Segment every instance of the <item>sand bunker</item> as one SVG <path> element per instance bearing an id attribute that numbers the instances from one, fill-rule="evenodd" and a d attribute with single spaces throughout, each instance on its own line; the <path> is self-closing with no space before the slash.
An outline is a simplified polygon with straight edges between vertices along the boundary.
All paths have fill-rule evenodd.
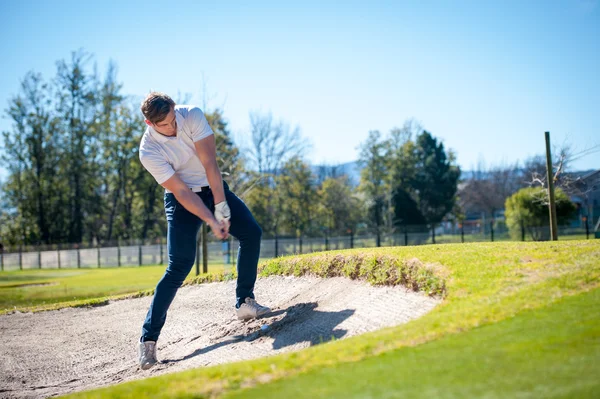
<path id="1" fill-rule="evenodd" d="M 140 371 L 137 365 L 137 340 L 151 297 L 116 301 L 97 308 L 73 308 L 37 313 L 19 313 L 0 316 L 0 398 L 39 398 L 69 393 L 182 370 L 262 357 L 301 349 L 334 339 L 341 339 L 386 327 L 401 324 L 421 316 L 435 307 L 441 300 L 409 291 L 402 287 L 374 287 L 366 283 L 342 278 L 325 279 L 305 277 L 271 277 L 258 280 L 255 293 L 259 302 L 272 308 L 273 313 L 261 319 L 246 322 L 238 321 L 233 310 L 235 281 L 186 286 L 180 289 L 169 311 L 166 324 L 158 343 L 158 358 L 162 363 L 147 371 Z"/>

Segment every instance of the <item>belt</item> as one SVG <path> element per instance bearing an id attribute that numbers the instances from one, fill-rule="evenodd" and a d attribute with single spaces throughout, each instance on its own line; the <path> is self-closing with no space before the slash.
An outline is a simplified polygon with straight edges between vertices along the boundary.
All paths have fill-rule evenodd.
<path id="1" fill-rule="evenodd" d="M 190 190 L 194 192 L 205 192 L 210 191 L 210 187 L 208 186 L 192 186 L 194 187 L 190 187 Z"/>

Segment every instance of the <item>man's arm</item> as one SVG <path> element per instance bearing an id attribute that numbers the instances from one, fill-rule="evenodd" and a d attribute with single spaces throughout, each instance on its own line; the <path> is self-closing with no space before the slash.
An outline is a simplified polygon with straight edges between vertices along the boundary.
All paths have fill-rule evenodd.
<path id="1" fill-rule="evenodd" d="M 223 227 L 227 233 L 229 230 L 229 223 L 230 211 L 226 202 L 221 174 L 217 161 L 215 136 L 213 134 L 195 142 L 194 145 L 198 156 L 206 172 L 207 178 L 213 194 L 215 206 L 215 214 L 218 220 L 223 221 Z"/>
<path id="2" fill-rule="evenodd" d="M 215 204 L 225 201 L 224 189 L 220 170 L 217 161 L 215 135 L 211 135 L 198 141 L 194 142 L 195 150 L 206 172 L 210 187 L 214 197 Z"/>
<path id="3" fill-rule="evenodd" d="M 209 209 L 205 205 L 198 195 L 191 191 L 175 173 L 174 175 L 160 185 L 173 193 L 178 202 L 184 206 L 186 210 L 195 215 L 208 224 L 216 237 L 220 239 L 224 239 L 227 238 L 227 232 L 223 230 L 222 226 L 216 219 Z"/>

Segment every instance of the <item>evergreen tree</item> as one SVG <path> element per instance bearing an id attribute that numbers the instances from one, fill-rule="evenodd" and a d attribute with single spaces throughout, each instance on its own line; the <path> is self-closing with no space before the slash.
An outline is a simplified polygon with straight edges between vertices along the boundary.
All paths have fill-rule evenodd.
<path id="1" fill-rule="evenodd" d="M 440 223 L 446 214 L 451 211 L 454 206 L 458 180 L 460 175 L 460 170 L 456 164 L 454 154 L 450 152 L 446 154 L 443 144 L 425 130 L 417 137 L 415 151 L 416 163 L 415 167 L 416 171 L 412 185 L 417 196 L 417 205 L 426 222 L 433 228 L 436 224 Z"/>

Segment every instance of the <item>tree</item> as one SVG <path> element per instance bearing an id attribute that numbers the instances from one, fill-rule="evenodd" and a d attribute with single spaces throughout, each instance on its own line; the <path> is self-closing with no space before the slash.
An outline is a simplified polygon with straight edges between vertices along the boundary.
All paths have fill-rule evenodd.
<path id="1" fill-rule="evenodd" d="M 408 119 L 401 128 L 393 128 L 390 132 L 390 136 L 387 142 L 386 157 L 388 172 L 386 182 L 387 191 L 386 195 L 388 228 L 393 229 L 401 226 L 425 224 L 425 221 L 416 206 L 415 199 L 416 195 L 412 187 L 416 171 L 415 145 L 413 139 L 424 129 L 415 119 Z"/>
<path id="2" fill-rule="evenodd" d="M 455 155 L 450 151 L 447 155 L 442 144 L 428 132 L 424 130 L 416 139 L 415 155 L 417 160 L 415 177 L 412 185 L 417 195 L 417 205 L 422 215 L 435 233 L 434 226 L 440 222 L 447 213 L 451 211 L 454 206 L 458 180 L 460 175 L 460 170 L 455 161 Z"/>
<path id="3" fill-rule="evenodd" d="M 91 223 L 94 227 L 92 235 L 97 239 L 111 241 L 113 237 L 114 227 L 123 193 L 124 188 L 128 181 L 128 162 L 132 156 L 131 130 L 124 119 L 129 117 L 129 110 L 123 107 L 122 103 L 125 97 L 120 94 L 122 85 L 117 82 L 116 75 L 117 71 L 115 63 L 110 62 L 105 80 L 101 86 L 99 96 L 100 110 L 96 127 L 97 134 L 102 148 L 102 158 L 94 160 L 101 173 L 100 179 L 104 182 L 102 193 L 103 200 L 95 213 L 91 214 Z"/>
<path id="4" fill-rule="evenodd" d="M 13 212 L 8 208 L 8 204 L 7 197 L 3 196 L 0 199 L 0 244 L 2 244 L 4 248 L 8 247 L 10 245 L 15 245 L 20 242 L 20 238 L 18 235 L 19 230 L 14 228 L 14 219 Z M 4 192 L 4 187 L 0 182 L 0 192 Z"/>
<path id="5" fill-rule="evenodd" d="M 100 202 L 97 189 L 99 185 L 98 172 L 91 160 L 95 159 L 99 151 L 98 138 L 94 135 L 97 130 L 95 126 L 97 98 L 97 81 L 93 75 L 86 74 L 86 66 L 91 58 L 89 54 L 81 50 L 72 53 L 70 63 L 62 60 L 57 63 L 57 74 L 56 81 L 58 100 L 57 109 L 58 115 L 64 122 L 60 129 L 62 136 L 62 140 L 65 151 L 60 163 L 61 173 L 66 185 L 66 191 L 69 214 L 66 225 L 68 229 L 68 242 L 82 242 L 84 235 L 84 221 L 86 216 L 94 212 L 93 208 Z"/>
<path id="6" fill-rule="evenodd" d="M 510 234 L 515 239 L 520 238 L 522 229 L 528 232 L 533 240 L 537 241 L 549 239 L 549 228 L 548 207 L 545 203 L 545 199 L 547 194 L 545 189 L 537 187 L 523 188 L 508 198 L 505 205 L 506 211 L 505 215 Z M 566 224 L 571 220 L 576 211 L 576 207 L 570 200 L 564 191 L 560 189 L 556 189 L 555 194 L 558 224 L 562 225 Z"/>
<path id="7" fill-rule="evenodd" d="M 217 156 L 217 160 L 223 175 L 223 179 L 227 181 L 232 191 L 243 193 L 248 187 L 249 180 L 244 166 L 244 162 L 239 149 L 234 142 L 228 128 L 228 124 L 223 115 L 223 110 L 216 109 L 205 113 L 206 118 L 210 125 L 215 135 Z"/>
<path id="8" fill-rule="evenodd" d="M 139 143 L 142 135 L 143 123 L 143 117 L 125 104 L 120 104 L 117 108 L 117 112 L 115 116 L 115 128 L 111 143 L 107 143 L 106 149 L 110 149 L 113 153 L 115 181 L 117 186 L 114 192 L 116 210 L 117 238 L 131 239 L 136 236 L 135 231 L 139 226 L 134 226 L 134 203 L 137 192 L 155 193 L 154 191 L 145 189 L 147 184 L 156 184 L 145 177 L 147 173 L 139 161 Z M 153 205 L 157 202 L 158 198 L 153 196 Z"/>
<path id="9" fill-rule="evenodd" d="M 277 174 L 282 165 L 290 159 L 294 157 L 301 157 L 308 146 L 307 142 L 302 138 L 299 126 L 292 129 L 285 121 L 274 121 L 271 113 L 266 114 L 262 114 L 258 112 L 250 112 L 251 132 L 251 144 L 248 151 L 250 160 L 252 165 L 259 174 L 272 173 Z"/>
<path id="10" fill-rule="evenodd" d="M 262 228 L 265 236 L 274 236 L 277 242 L 283 220 L 283 201 L 285 194 L 281 192 L 282 180 L 281 171 L 284 164 L 291 159 L 302 156 L 308 145 L 302 138 L 299 127 L 291 129 L 289 125 L 282 121 L 274 121 L 271 113 L 263 114 L 255 111 L 250 113 L 251 131 L 251 142 L 247 150 L 247 155 L 248 162 L 254 170 L 248 173 L 240 196 L 246 200 L 257 221 Z"/>
<path id="11" fill-rule="evenodd" d="M 484 164 L 480 163 L 469 180 L 464 182 L 463 186 L 459 189 L 460 207 L 466 211 L 472 211 L 484 213 L 484 217 L 489 217 L 493 219 L 496 212 L 503 209 L 507 198 L 518 190 L 523 186 L 522 177 L 518 164 L 504 166 L 502 165 L 486 168 Z"/>
<path id="12" fill-rule="evenodd" d="M 43 243 L 48 244 L 58 241 L 63 236 L 61 218 L 65 211 L 57 198 L 62 188 L 62 182 L 55 170 L 56 165 L 60 162 L 62 153 L 58 134 L 59 120 L 53 113 L 52 105 L 53 93 L 52 87 L 42 79 L 41 75 L 30 72 L 26 75 L 21 84 L 21 92 L 10 100 L 7 114 L 13 121 L 13 132 L 3 132 L 4 151 L 2 159 L 10 173 L 3 191 L 7 197 L 7 205 L 20 225 L 11 224 L 10 230 L 21 229 L 19 243 Z"/>
<path id="13" fill-rule="evenodd" d="M 418 198 L 416 189 L 414 187 L 417 177 L 417 157 L 416 146 L 409 136 L 401 146 L 395 147 L 395 151 L 390 156 L 390 175 L 392 218 L 393 216 L 392 224 L 397 228 L 401 228 L 413 232 L 419 232 L 428 230 L 424 227 L 426 221 L 419 208 L 417 202 Z"/>
<path id="14" fill-rule="evenodd" d="M 375 227 L 376 233 L 377 246 L 381 246 L 381 239 L 382 227 L 384 220 L 387 187 L 386 186 L 387 164 L 385 156 L 385 149 L 386 143 L 381 140 L 381 133 L 378 131 L 370 131 L 368 139 L 361 146 L 360 157 L 360 161 L 363 166 L 361 173 L 361 181 L 358 189 L 365 194 L 368 202 L 370 224 Z"/>
<path id="15" fill-rule="evenodd" d="M 245 193 L 244 199 L 256 220 L 263 230 L 263 237 L 274 237 L 277 241 L 283 217 L 283 200 L 284 194 L 280 184 L 281 176 L 275 177 L 271 180 L 265 179 L 261 179 L 257 174 L 253 176 L 254 185 Z"/>
<path id="16" fill-rule="evenodd" d="M 284 220 L 287 226 L 299 239 L 300 252 L 302 252 L 302 239 L 316 213 L 318 203 L 316 200 L 316 190 L 313 184 L 313 178 L 311 168 L 298 157 L 294 157 L 284 164 L 280 181 L 280 188 L 282 191 L 284 216 Z"/>
<path id="17" fill-rule="evenodd" d="M 570 165 L 575 161 L 587 156 L 600 152 L 600 144 L 589 146 L 583 150 L 577 152 L 570 144 L 566 143 L 552 151 L 552 175 L 555 188 L 560 188 L 569 196 L 584 196 L 588 193 L 581 183 L 581 175 L 570 173 Z M 534 187 L 538 186 L 547 188 L 546 159 L 543 155 L 538 155 L 528 159 L 525 163 L 524 172 L 525 179 L 528 185 Z M 596 178 L 592 185 L 600 182 L 600 178 Z M 585 185 L 590 186 L 589 180 Z"/>
<path id="18" fill-rule="evenodd" d="M 345 177 L 342 170 L 341 165 L 337 164 L 321 164 L 316 167 L 316 174 L 315 179 L 316 184 L 320 186 L 328 179 Z"/>
<path id="19" fill-rule="evenodd" d="M 355 232 L 356 226 L 359 222 L 362 216 L 361 212 L 360 199 L 353 193 L 347 176 L 336 178 L 329 178 L 323 181 L 321 188 L 318 191 L 318 197 L 320 200 L 320 220 L 325 222 L 325 226 L 330 234 L 345 234 L 348 232 Z"/>

